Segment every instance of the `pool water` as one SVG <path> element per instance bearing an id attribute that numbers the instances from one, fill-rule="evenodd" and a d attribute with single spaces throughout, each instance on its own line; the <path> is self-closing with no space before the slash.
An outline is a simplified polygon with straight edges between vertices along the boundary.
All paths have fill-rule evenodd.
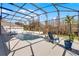
<path id="1" fill-rule="evenodd" d="M 29 34 L 19 34 L 15 37 L 21 40 L 32 40 L 36 39 L 41 38 L 41 36 Z"/>

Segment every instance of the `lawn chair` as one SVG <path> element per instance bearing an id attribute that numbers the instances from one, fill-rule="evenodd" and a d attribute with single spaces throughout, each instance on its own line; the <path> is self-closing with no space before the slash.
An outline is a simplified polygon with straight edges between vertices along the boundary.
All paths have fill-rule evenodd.
<path id="1" fill-rule="evenodd" d="M 48 32 L 49 40 L 47 41 L 51 42 L 54 42 L 53 33 L 52 32 Z"/>
<path id="2" fill-rule="evenodd" d="M 59 39 L 60 38 L 56 37 L 54 39 L 53 34 L 52 32 L 48 32 L 49 40 L 47 41 L 54 43 L 59 43 Z"/>

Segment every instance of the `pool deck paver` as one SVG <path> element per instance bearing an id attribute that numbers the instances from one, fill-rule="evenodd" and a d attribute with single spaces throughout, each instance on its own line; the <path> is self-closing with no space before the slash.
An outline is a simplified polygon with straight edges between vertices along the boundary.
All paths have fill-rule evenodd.
<path id="1" fill-rule="evenodd" d="M 65 49 L 59 45 L 48 42 L 43 38 L 39 38 L 31 41 L 32 40 L 21 40 L 14 37 L 12 39 L 11 37 L 10 44 L 10 48 L 11 50 L 9 54 L 7 55 L 10 56 L 34 56 L 32 55 L 37 56 L 72 56 L 73 55 L 74 56 L 79 55 L 78 52 L 79 54 L 79 48 L 78 44 L 79 44 L 78 42 L 74 42 L 72 48 L 76 49 L 77 51 L 76 50 L 77 54 Z M 0 50 L 0 52 L 1 50 L 0 55 L 5 55 L 5 52 L 2 50 L 4 50 L 3 45 L 1 42 L 0 45 L 1 43 L 0 48 L 1 46 Z M 64 40 L 61 40 L 59 44 L 64 45 Z M 7 44 L 5 45 L 9 46 Z M 5 42 L 7 43 L 9 42 Z"/>
<path id="2" fill-rule="evenodd" d="M 5 56 L 4 45 L 3 46 L 1 35 L 0 37 L 0 56 Z"/>

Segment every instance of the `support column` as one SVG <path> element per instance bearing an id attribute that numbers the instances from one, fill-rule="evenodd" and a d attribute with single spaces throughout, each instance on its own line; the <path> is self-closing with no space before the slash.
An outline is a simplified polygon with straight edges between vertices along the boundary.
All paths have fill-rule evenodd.
<path id="1" fill-rule="evenodd" d="M 78 41 L 79 39 L 79 10 L 78 12 Z"/>
<path id="2" fill-rule="evenodd" d="M 55 18 L 56 22 L 56 26 L 57 24 L 56 29 L 56 34 L 59 35 L 60 33 L 60 12 L 61 11 L 57 10 L 57 13 L 58 15 L 56 20 Z"/>
<path id="3" fill-rule="evenodd" d="M 1 7 L 0 18 L 0 36 L 1 34 L 1 26 L 2 14 L 2 4 L 1 2 Z"/>
<path id="4" fill-rule="evenodd" d="M 49 27 L 48 18 L 47 12 L 45 15 L 46 16 L 45 27 L 46 32 L 45 33 L 46 35 L 49 31 Z"/>
<path id="5" fill-rule="evenodd" d="M 0 36 L 1 34 L 1 24 L 2 16 L 0 14 Z"/>
<path id="6" fill-rule="evenodd" d="M 55 8 L 57 12 L 57 33 L 59 36 L 60 32 L 60 12 L 58 8 L 58 6 L 57 8 L 55 4 L 52 4 Z"/>

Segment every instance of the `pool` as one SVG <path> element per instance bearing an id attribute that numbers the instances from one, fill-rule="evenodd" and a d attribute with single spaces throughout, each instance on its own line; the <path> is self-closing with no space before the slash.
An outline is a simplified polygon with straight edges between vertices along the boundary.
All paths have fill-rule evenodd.
<path id="1" fill-rule="evenodd" d="M 34 40 L 40 38 L 42 38 L 42 36 L 30 34 L 19 34 L 15 36 L 17 37 L 15 38 L 22 40 Z"/>

